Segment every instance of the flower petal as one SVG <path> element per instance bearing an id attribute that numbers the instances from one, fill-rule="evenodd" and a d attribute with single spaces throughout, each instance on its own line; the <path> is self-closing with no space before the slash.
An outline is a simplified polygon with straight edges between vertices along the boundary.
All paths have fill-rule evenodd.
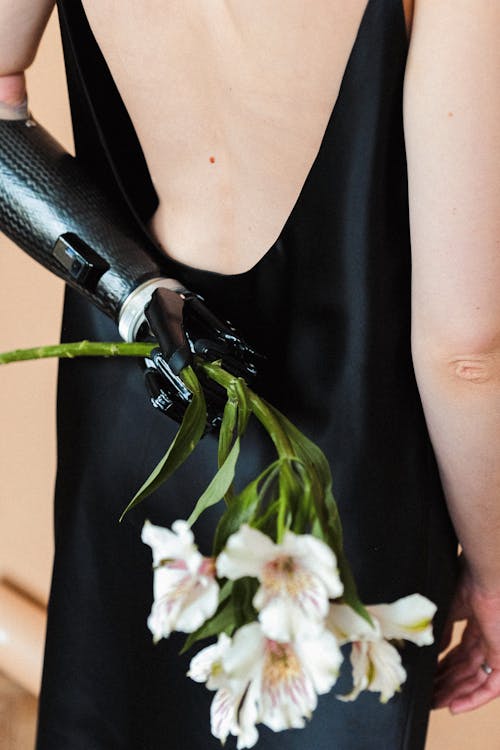
<path id="1" fill-rule="evenodd" d="M 265 657 L 261 677 L 260 720 L 276 732 L 288 728 L 304 726 L 304 716 L 309 717 L 317 704 L 317 697 L 310 679 L 295 649 L 295 645 L 290 643 L 280 643 L 268 640 L 266 644 Z"/>
<path id="2" fill-rule="evenodd" d="M 236 533 L 230 536 L 223 551 L 218 557 L 216 563 L 217 573 L 220 578 L 228 578 L 232 580 L 247 576 L 258 577 L 265 562 L 276 554 L 276 546 L 268 536 L 244 523 Z"/>
<path id="3" fill-rule="evenodd" d="M 297 638 L 313 636 L 322 631 L 322 622 L 319 616 L 314 618 L 306 614 L 296 601 L 288 597 L 274 597 L 259 611 L 259 620 L 261 624 L 263 633 L 269 638 L 276 641 L 289 641 Z M 258 609 L 255 596 L 254 605 Z"/>
<path id="4" fill-rule="evenodd" d="M 260 694 L 260 684 L 259 680 L 252 680 L 245 693 L 238 712 L 238 729 L 233 733 L 237 735 L 237 749 L 241 750 L 252 747 L 257 743 L 259 736 L 256 725 L 260 719 L 258 709 L 258 702 Z"/>
<path id="5" fill-rule="evenodd" d="M 210 707 L 211 728 L 212 734 L 224 744 L 229 734 L 236 734 L 238 731 L 238 709 L 241 699 L 241 694 L 236 694 L 226 687 L 221 687 L 215 695 Z"/>
<path id="6" fill-rule="evenodd" d="M 356 700 L 360 693 L 368 687 L 370 679 L 370 673 L 371 667 L 368 653 L 369 647 L 369 642 L 358 641 L 353 643 L 351 650 L 350 659 L 352 667 L 353 690 L 348 694 L 335 696 L 340 700 L 346 702 L 350 702 Z"/>
<path id="7" fill-rule="evenodd" d="M 400 599 L 390 604 L 372 605 L 368 607 L 369 612 L 375 616 L 380 624 L 383 635 L 388 639 L 405 639 L 421 646 L 433 643 L 432 620 L 437 609 L 434 603 L 419 594 L 413 594 Z"/>
<path id="8" fill-rule="evenodd" d="M 343 657 L 336 638 L 328 630 L 323 630 L 316 638 L 302 639 L 296 641 L 296 651 L 303 665 L 312 682 L 315 692 L 321 695 L 328 693 L 336 682 Z"/>
<path id="9" fill-rule="evenodd" d="M 231 642 L 229 637 L 224 633 L 220 634 L 216 643 L 204 648 L 195 655 L 191 660 L 189 669 L 187 676 L 197 682 L 202 683 L 206 682 L 212 674 L 216 665 L 221 666 L 222 655 Z"/>
<path id="10" fill-rule="evenodd" d="M 206 620 L 214 614 L 217 609 L 218 603 L 219 587 L 215 580 L 205 583 L 198 582 L 192 587 L 190 593 L 183 599 L 181 608 L 177 618 L 175 629 L 181 632 L 191 633 L 198 629 Z"/>
<path id="11" fill-rule="evenodd" d="M 382 638 L 377 641 L 354 642 L 352 647 L 351 656 L 351 661 L 353 668 L 353 689 L 350 694 L 343 696 L 337 696 L 340 700 L 349 701 L 355 700 L 361 691 L 381 692 L 380 701 L 386 703 L 400 688 L 401 684 L 406 680 L 406 672 L 402 666 L 400 653 L 389 643 Z"/>
<path id="12" fill-rule="evenodd" d="M 142 532 L 142 540 L 152 547 L 155 568 L 153 581 L 154 601 L 147 625 L 153 633 L 155 642 L 164 637 L 168 637 L 172 631 L 193 632 L 209 617 L 217 610 L 219 588 L 215 578 L 215 572 L 212 559 L 203 557 L 196 547 L 191 529 L 186 521 L 178 520 L 173 523 L 172 530 L 145 522 Z"/>
<path id="13" fill-rule="evenodd" d="M 231 647 L 224 655 L 222 661 L 224 670 L 230 679 L 249 681 L 254 674 L 257 674 L 263 663 L 264 655 L 265 638 L 260 627 L 259 623 L 254 622 L 243 626 L 237 630 L 233 637 Z"/>
<path id="14" fill-rule="evenodd" d="M 155 567 L 166 560 L 176 561 L 180 560 L 184 562 L 184 567 L 188 569 L 193 573 L 197 570 L 203 558 L 194 543 L 193 533 L 185 521 L 178 520 L 173 523 L 172 530 L 164 527 L 154 525 L 146 520 L 143 526 L 141 537 L 143 542 L 151 546 L 153 554 L 153 563 Z"/>
<path id="15" fill-rule="evenodd" d="M 392 645 L 382 638 L 380 641 L 369 643 L 369 656 L 372 667 L 372 676 L 368 686 L 368 690 L 381 693 L 380 701 L 384 703 L 388 701 L 400 687 L 402 683 L 406 680 L 406 672 L 402 666 L 400 654 Z"/>
<path id="16" fill-rule="evenodd" d="M 149 629 L 152 633 L 155 644 L 162 638 L 168 638 L 171 633 L 175 628 L 176 621 L 181 605 L 180 600 L 172 599 L 167 597 L 163 597 L 154 601 L 152 607 L 151 612 L 148 618 L 147 623 Z"/>
<path id="17" fill-rule="evenodd" d="M 332 631 L 340 645 L 350 642 L 362 640 L 378 640 L 381 636 L 380 628 L 375 619 L 372 627 L 366 619 L 357 614 L 349 605 L 331 604 L 327 619 L 327 627 Z"/>
<path id="18" fill-rule="evenodd" d="M 283 689 L 279 691 L 279 695 L 269 700 L 265 693 L 262 697 L 262 711 L 261 722 L 276 732 L 294 728 L 303 728 L 305 724 L 304 716 L 310 717 L 317 704 L 317 697 L 306 675 L 302 675 L 302 680 L 295 680 L 293 684 L 287 686 L 287 690 Z"/>
<path id="19" fill-rule="evenodd" d="M 330 547 L 323 541 L 309 534 L 297 535 L 289 531 L 285 535 L 282 546 L 282 553 L 287 554 L 301 560 L 302 564 L 310 570 L 315 576 L 321 580 L 327 592 L 329 598 L 335 599 L 343 594 L 343 587 L 338 570 L 336 556 Z"/>
<path id="20" fill-rule="evenodd" d="M 181 567 L 173 568 L 165 566 L 161 566 L 154 571 L 153 584 L 154 599 L 156 600 L 172 594 L 175 590 L 180 598 L 182 590 L 186 592 L 191 588 L 193 578 L 189 572 L 185 567 Z"/>

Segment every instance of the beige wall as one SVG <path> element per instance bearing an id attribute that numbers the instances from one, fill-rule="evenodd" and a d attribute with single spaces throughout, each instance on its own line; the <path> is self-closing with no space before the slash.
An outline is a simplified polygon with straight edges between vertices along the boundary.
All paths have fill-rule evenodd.
<path id="1" fill-rule="evenodd" d="M 0 494 L 0 580 L 5 578 L 42 604 L 47 602 L 52 552 L 52 498 L 55 464 L 55 362 L 14 364 L 0 369 L 0 407 L 2 418 L 0 437 L 1 475 Z M 0 277 L 3 283 L 0 298 L 0 350 L 57 342 L 62 296 L 62 284 L 0 236 Z M 53 18 L 29 77 L 30 101 L 34 114 L 69 148 L 71 141 L 62 63 L 56 26 Z M 500 703 L 463 717 L 451 718 L 447 712 L 441 711 L 433 715 L 428 750 L 500 750 Z M 39 669 L 35 665 L 31 683 L 36 686 L 39 677 Z M 33 610 L 27 607 L 25 621 L 33 621 Z M 32 625 L 33 639 L 39 638 L 39 626 Z M 40 648 L 35 649 L 34 661 L 40 660 Z M 3 613 L 0 587 L 0 619 Z M 10 600 L 13 607 L 15 602 L 11 595 Z"/>
<path id="2" fill-rule="evenodd" d="M 48 579 L 52 553 L 51 530 L 51 498 L 55 464 L 54 409 L 55 385 L 55 362 L 46 361 L 7 366 L 0 369 L 0 396 L 2 423 L 0 434 L 0 448 L 2 479 L 0 487 L 0 575 L 7 576 L 24 587 L 36 598 L 45 601 L 48 595 Z M 0 269 L 1 286 L 0 303 L 0 350 L 58 341 L 63 284 L 1 236 Z M 33 112 L 69 148 L 71 143 L 64 79 L 55 25 L 53 18 L 35 64 L 29 73 L 30 104 Z"/>

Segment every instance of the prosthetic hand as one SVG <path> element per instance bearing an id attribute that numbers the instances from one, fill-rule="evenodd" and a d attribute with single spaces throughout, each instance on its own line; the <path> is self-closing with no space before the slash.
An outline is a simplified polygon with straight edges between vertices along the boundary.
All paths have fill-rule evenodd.
<path id="1" fill-rule="evenodd" d="M 185 289 L 180 282 L 170 277 L 172 265 L 151 240 L 142 232 L 131 218 L 127 209 L 112 201 L 85 172 L 81 165 L 56 142 L 42 126 L 29 117 L 18 119 L 0 119 L 0 229 L 32 257 L 76 289 L 116 322 L 122 338 L 127 341 L 157 339 L 159 346 L 147 361 L 145 377 L 153 405 L 178 420 L 182 417 L 190 396 L 178 374 L 194 355 L 210 360 L 221 359 L 224 367 L 235 374 L 250 379 L 256 374 L 256 352 L 243 341 L 231 324 L 220 320 L 208 310 L 200 296 Z M 204 383 L 211 427 L 217 425 L 223 402 L 222 395 L 217 386 Z"/>
<path id="2" fill-rule="evenodd" d="M 190 363 L 194 354 L 207 361 L 221 360 L 224 369 L 247 380 L 252 379 L 256 373 L 255 362 L 258 356 L 254 350 L 242 340 L 230 323 L 221 321 L 206 307 L 200 296 L 182 288 L 175 293 L 166 288 L 159 288 L 154 291 L 144 310 L 149 329 L 161 345 L 152 352 L 150 365 L 146 372 L 146 381 L 154 406 L 178 419 L 183 414 L 183 408 L 179 409 L 178 398 L 172 399 L 172 389 L 165 388 L 165 383 L 172 383 L 174 394 L 185 394 L 185 388 L 179 375 L 184 366 Z M 206 398 L 209 425 L 216 426 L 224 409 L 226 393 L 211 381 L 199 374 Z"/>

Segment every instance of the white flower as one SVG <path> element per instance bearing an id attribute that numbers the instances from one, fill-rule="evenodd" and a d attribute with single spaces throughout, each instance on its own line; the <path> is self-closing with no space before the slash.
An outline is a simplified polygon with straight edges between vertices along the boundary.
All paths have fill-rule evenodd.
<path id="1" fill-rule="evenodd" d="M 339 597 L 344 590 L 339 577 L 335 555 L 328 545 L 311 535 L 298 535 L 287 531 L 281 544 L 276 544 L 266 535 L 244 524 L 238 531 L 229 538 L 225 548 L 216 561 L 218 576 L 233 580 L 246 576 L 257 577 L 261 584 L 252 602 L 258 611 L 263 631 L 269 638 L 279 641 L 285 641 L 321 631 L 324 619 L 328 613 L 329 599 Z"/>
<path id="2" fill-rule="evenodd" d="M 189 675 L 198 681 L 207 680 L 207 687 L 217 690 L 211 708 L 211 728 L 213 734 L 224 742 L 229 734 L 236 735 L 238 749 L 254 747 L 258 739 L 256 723 L 261 722 L 275 731 L 303 727 L 317 705 L 317 695 L 327 693 L 336 681 L 342 657 L 335 637 L 325 629 L 315 638 L 298 640 L 291 642 L 280 642 L 266 638 L 259 623 L 250 623 L 237 631 L 230 643 L 225 639 L 204 650 L 193 659 Z"/>
<path id="3" fill-rule="evenodd" d="M 402 664 L 399 652 L 385 639 L 381 638 L 374 641 L 358 641 L 353 643 L 351 654 L 351 661 L 353 668 L 353 690 L 349 695 L 339 696 L 342 700 L 351 701 L 356 699 L 361 691 L 366 690 L 380 693 L 380 701 L 385 704 L 400 688 L 407 676 Z"/>
<path id="4" fill-rule="evenodd" d="M 242 697 L 245 685 L 231 685 L 222 663 L 223 656 L 228 650 L 231 644 L 231 639 L 223 632 L 219 637 L 217 643 L 202 649 L 191 661 L 188 676 L 196 682 L 205 682 L 208 689 L 217 691 L 211 706 L 211 733 L 224 744 L 229 734 L 238 735 L 238 707 Z"/>
<path id="5" fill-rule="evenodd" d="M 222 663 L 222 658 L 229 648 L 231 644 L 231 639 L 224 633 L 220 633 L 216 643 L 203 649 L 191 660 L 188 676 L 195 681 L 200 683 L 204 682 L 209 690 L 218 690 L 227 680 Z"/>
<path id="6" fill-rule="evenodd" d="M 386 639 L 402 639 L 410 641 L 420 646 L 433 644 L 432 620 L 437 609 L 435 604 L 428 599 L 419 594 L 413 594 L 400 599 L 390 604 L 372 605 L 368 607 L 369 612 L 380 623 L 381 631 Z"/>
<path id="7" fill-rule="evenodd" d="M 402 664 L 399 652 L 387 640 L 392 639 L 407 639 L 419 645 L 427 645 L 433 642 L 431 621 L 437 608 L 433 603 L 421 595 L 415 594 L 403 598 L 391 604 L 374 605 L 366 607 L 373 621 L 373 626 L 347 605 L 331 604 L 328 620 L 328 625 L 340 643 L 353 642 L 350 659 L 353 669 L 353 691 L 348 695 L 339 697 L 343 700 L 354 700 L 364 690 L 381 693 L 380 702 L 387 702 L 406 679 L 406 672 Z"/>
<path id="8" fill-rule="evenodd" d="M 349 695 L 338 696 L 342 701 L 354 701 L 362 690 L 381 693 L 380 702 L 385 702 L 390 699 L 406 679 L 406 673 L 401 664 L 401 659 L 397 650 L 384 639 L 378 621 L 373 617 L 373 627 L 363 618 L 347 605 L 338 605 L 333 604 L 330 609 L 328 623 L 333 632 L 338 636 L 341 643 L 352 642 L 350 658 L 352 666 L 353 688 Z"/>
<path id="9" fill-rule="evenodd" d="M 191 529 L 184 520 L 176 520 L 172 526 L 172 530 L 154 525 L 146 520 L 142 533 L 142 541 L 151 546 L 153 553 L 154 581 L 154 600 L 148 624 L 156 642 L 163 637 L 168 637 L 172 631 L 193 632 L 215 613 L 218 605 L 219 588 L 215 578 L 215 565 L 212 558 L 203 557 L 196 547 Z"/>

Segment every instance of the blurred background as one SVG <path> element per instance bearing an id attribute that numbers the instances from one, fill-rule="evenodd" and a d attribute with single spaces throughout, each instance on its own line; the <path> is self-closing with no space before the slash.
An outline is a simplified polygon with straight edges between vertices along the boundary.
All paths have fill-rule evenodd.
<path id="1" fill-rule="evenodd" d="M 33 363 L 27 362 L 0 368 L 0 410 L 2 427 L 0 431 L 0 620 L 0 750 L 32 750 L 34 745 L 38 693 L 41 674 L 45 625 L 45 610 L 49 594 L 52 559 L 52 505 L 56 460 L 55 421 L 56 362 L 48 360 Z M 25 255 L 0 234 L 0 276 L 2 283 L 0 298 L 0 351 L 58 342 L 63 290 L 62 283 Z M 31 111 L 68 150 L 72 150 L 70 122 L 57 20 L 53 15 L 44 37 L 36 61 L 27 74 Z M 432 714 L 427 750 L 500 750 L 500 703 L 496 702 L 471 714 L 453 717 L 445 709 Z"/>

